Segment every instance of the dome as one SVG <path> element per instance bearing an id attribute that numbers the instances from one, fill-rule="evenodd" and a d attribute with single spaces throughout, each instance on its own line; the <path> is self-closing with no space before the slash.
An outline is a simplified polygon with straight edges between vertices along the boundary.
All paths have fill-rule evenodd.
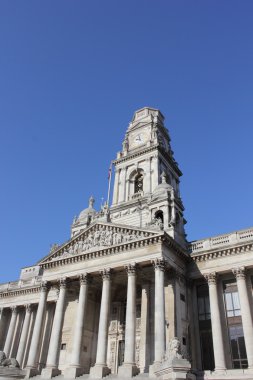
<path id="1" fill-rule="evenodd" d="M 89 200 L 89 207 L 81 211 L 81 213 L 79 215 L 78 220 L 79 222 L 84 221 L 86 221 L 89 216 L 94 216 L 97 212 L 93 207 L 95 200 L 92 196 L 91 196 Z"/>
<path id="2" fill-rule="evenodd" d="M 152 195 L 152 198 L 156 198 L 162 196 L 166 196 L 168 193 L 169 192 L 173 191 L 173 187 L 169 184 L 166 181 L 166 174 L 163 172 L 161 175 L 162 181 L 155 189 Z"/>

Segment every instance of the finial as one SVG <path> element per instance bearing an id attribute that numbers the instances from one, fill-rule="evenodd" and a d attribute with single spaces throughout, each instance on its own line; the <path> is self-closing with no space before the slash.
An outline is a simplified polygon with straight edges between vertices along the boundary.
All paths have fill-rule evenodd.
<path id="1" fill-rule="evenodd" d="M 93 196 L 92 195 L 89 199 L 89 208 L 93 208 L 93 207 L 95 200 Z"/>
<path id="2" fill-rule="evenodd" d="M 160 177 L 161 177 L 162 181 L 162 183 L 167 183 L 167 177 L 165 172 L 163 171 Z"/>

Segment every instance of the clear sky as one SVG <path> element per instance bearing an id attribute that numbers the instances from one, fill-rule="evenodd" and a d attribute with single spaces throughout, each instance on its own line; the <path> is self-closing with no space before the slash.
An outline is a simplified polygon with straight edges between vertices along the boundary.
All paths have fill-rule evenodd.
<path id="1" fill-rule="evenodd" d="M 0 164 L 1 168 L 0 209 L 1 252 L 0 283 L 17 279 L 21 267 L 32 265 L 47 254 L 52 243 L 62 243 L 70 237 L 70 226 L 74 216 L 87 206 L 89 196 L 93 194 L 96 199 L 96 208 L 100 207 L 101 197 L 106 198 L 108 166 L 119 150 L 127 127 L 135 110 L 147 106 L 159 108 L 165 116 L 176 158 L 184 175 L 181 182 L 181 193 L 186 210 L 188 240 L 193 240 L 253 226 L 253 172 L 252 168 L 253 112 L 253 0 L 184 0 L 129 0 L 125 1 L 101 0 L 36 0 L 0 0 Z"/>

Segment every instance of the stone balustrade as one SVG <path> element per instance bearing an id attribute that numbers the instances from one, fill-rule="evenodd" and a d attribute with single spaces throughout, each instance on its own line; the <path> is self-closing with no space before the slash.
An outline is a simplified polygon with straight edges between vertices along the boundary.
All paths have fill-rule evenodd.
<path id="1" fill-rule="evenodd" d="M 229 246 L 238 244 L 243 243 L 249 241 L 253 241 L 253 228 L 249 229 L 247 229 L 238 231 L 228 234 L 221 235 L 214 237 L 201 240 L 194 241 L 190 243 L 189 248 L 189 250 L 192 254 L 205 252 L 209 250 L 213 250 L 217 248 Z"/>

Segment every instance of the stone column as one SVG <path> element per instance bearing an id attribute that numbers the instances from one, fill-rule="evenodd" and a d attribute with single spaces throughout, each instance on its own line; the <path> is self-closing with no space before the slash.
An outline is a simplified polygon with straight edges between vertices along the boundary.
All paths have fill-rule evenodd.
<path id="1" fill-rule="evenodd" d="M 138 373 L 138 369 L 135 362 L 136 328 L 136 269 L 135 264 L 129 264 L 126 269 L 128 276 L 127 298 L 126 315 L 125 342 L 124 361 L 123 365 L 119 368 L 118 375 L 124 377 L 132 377 Z"/>
<path id="2" fill-rule="evenodd" d="M 154 155 L 153 157 L 153 161 L 152 176 L 152 190 L 150 191 L 154 191 L 154 190 L 159 183 L 159 179 L 158 176 L 159 170 L 158 155 Z"/>
<path id="3" fill-rule="evenodd" d="M 116 170 L 115 171 L 114 184 L 113 199 L 113 203 L 112 201 L 113 205 L 114 205 L 118 203 L 118 198 L 119 182 L 119 170 L 118 169 Z"/>
<path id="4" fill-rule="evenodd" d="M 3 350 L 6 355 L 7 359 L 10 355 L 13 342 L 14 334 L 16 325 L 17 317 L 17 307 L 15 306 L 11 308 L 11 318 L 7 335 L 4 347 L 4 350 Z"/>
<path id="5" fill-rule="evenodd" d="M 253 327 L 251 311 L 248 295 L 248 291 L 246 283 L 246 275 L 244 266 L 243 267 L 235 268 L 234 267 L 233 272 L 236 278 L 239 297 L 240 301 L 241 311 L 242 323 L 244 334 L 245 343 L 247 355 L 248 363 L 248 368 L 253 371 Z"/>
<path id="6" fill-rule="evenodd" d="M 87 274 L 82 274 L 80 277 L 80 289 L 76 320 L 73 342 L 73 347 L 71 357 L 71 363 L 69 368 L 64 371 L 64 378 L 75 378 L 82 375 L 84 373 L 84 369 L 81 365 L 81 358 L 82 342 L 83 332 L 87 310 L 88 289 L 89 279 Z"/>
<path id="7" fill-rule="evenodd" d="M 46 304 L 48 292 L 48 285 L 46 281 L 41 284 L 41 293 L 37 311 L 35 322 L 33 330 L 31 342 L 26 369 L 27 370 L 26 379 L 32 377 L 38 374 L 38 357 L 40 349 L 40 340 L 41 332 L 45 315 L 46 308 Z"/>
<path id="8" fill-rule="evenodd" d="M 0 351 L 3 351 L 4 344 L 3 344 L 5 336 L 5 331 L 4 314 L 4 308 L 0 308 Z"/>
<path id="9" fill-rule="evenodd" d="M 20 339 L 18 349 L 16 358 L 21 368 L 23 367 L 22 365 L 26 347 L 29 329 L 31 316 L 31 311 L 32 311 L 30 303 L 24 306 L 26 310 Z"/>
<path id="10" fill-rule="evenodd" d="M 193 369 L 201 370 L 202 368 L 201 357 L 200 336 L 199 329 L 198 312 L 197 293 L 196 285 L 197 284 L 193 283 L 191 289 L 188 300 L 189 300 L 190 318 L 190 332 L 191 336 L 192 352 L 193 350 L 192 357 L 192 365 Z"/>
<path id="11" fill-rule="evenodd" d="M 145 193 L 150 193 L 151 191 L 151 165 L 150 158 L 151 157 L 147 158 L 145 164 L 146 162 L 146 170 L 144 180 L 144 189 Z"/>
<path id="12" fill-rule="evenodd" d="M 223 337 L 222 332 L 222 326 L 221 322 L 220 309 L 218 300 L 217 279 L 216 273 L 210 273 L 205 276 L 208 282 L 209 290 L 210 307 L 211 315 L 212 334 L 213 342 L 214 355 L 215 365 L 215 372 L 225 372 L 226 368 Z"/>
<path id="13" fill-rule="evenodd" d="M 101 378 L 108 375 L 110 373 L 110 369 L 107 366 L 107 356 L 108 334 L 109 315 L 110 307 L 110 299 L 111 271 L 109 267 L 101 272 L 103 281 L 101 302 L 98 335 L 97 351 L 96 358 L 96 362 L 95 366 L 91 368 L 90 373 L 90 377 L 95 378 Z"/>
<path id="14" fill-rule="evenodd" d="M 165 261 L 162 259 L 154 259 L 153 263 L 155 271 L 155 299 L 154 322 L 154 366 L 158 365 L 161 361 L 165 352 L 165 306 L 164 299 L 165 301 L 164 292 L 164 279 Z"/>
<path id="15" fill-rule="evenodd" d="M 149 305 L 150 293 L 149 284 L 142 284 L 141 310 L 141 321 L 140 344 L 140 372 L 143 373 L 147 372 L 149 363 L 150 363 L 150 358 L 149 335 Z"/>
<path id="16" fill-rule="evenodd" d="M 119 185 L 119 195 L 118 193 L 119 198 L 119 202 L 124 202 L 125 200 L 125 196 L 126 180 L 126 169 L 125 167 L 121 169 Z"/>
<path id="17" fill-rule="evenodd" d="M 42 371 L 42 378 L 49 379 L 60 374 L 60 370 L 58 368 L 58 364 L 60 345 L 61 336 L 64 313 L 65 303 L 67 288 L 67 279 L 62 277 L 59 281 L 59 295 L 56 306 L 54 318 L 52 328 L 48 353 L 46 367 Z"/>

